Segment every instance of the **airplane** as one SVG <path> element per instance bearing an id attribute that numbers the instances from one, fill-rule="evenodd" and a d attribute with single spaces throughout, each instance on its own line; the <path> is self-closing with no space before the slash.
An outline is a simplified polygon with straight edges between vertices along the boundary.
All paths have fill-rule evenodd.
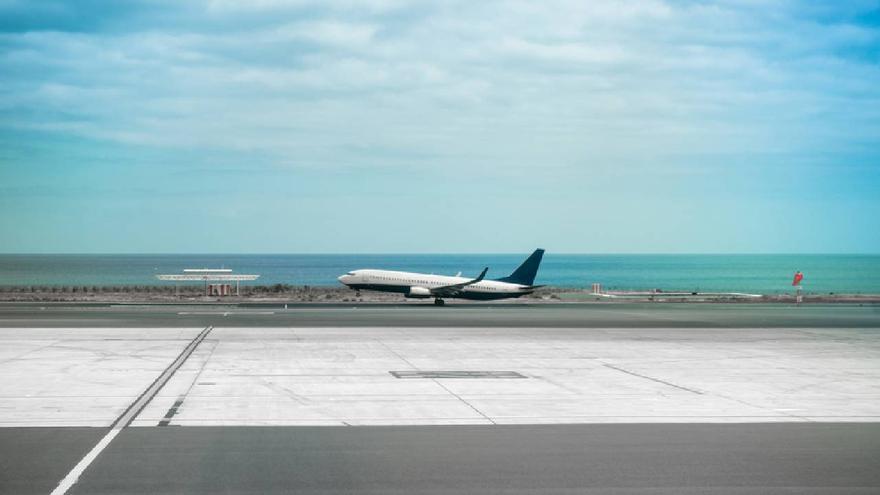
<path id="1" fill-rule="evenodd" d="M 434 298 L 434 305 L 444 306 L 444 298 L 456 298 L 476 300 L 493 300 L 520 297 L 531 293 L 540 286 L 532 285 L 544 253 L 544 249 L 536 249 L 510 276 L 492 280 L 485 279 L 488 266 L 475 278 L 471 279 L 458 276 L 450 276 L 370 269 L 353 270 L 337 278 L 341 283 L 355 290 L 367 290 L 402 293 L 406 298 L 426 299 Z"/>

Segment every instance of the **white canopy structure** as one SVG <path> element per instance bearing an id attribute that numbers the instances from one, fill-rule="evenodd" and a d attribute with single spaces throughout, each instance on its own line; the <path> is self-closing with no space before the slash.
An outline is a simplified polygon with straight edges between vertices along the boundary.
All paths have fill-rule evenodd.
<path id="1" fill-rule="evenodd" d="M 175 282 L 175 292 L 177 292 L 177 282 L 205 282 L 206 295 L 208 295 L 209 286 L 209 282 L 235 282 L 236 291 L 236 295 L 239 295 L 239 285 L 241 281 L 253 281 L 259 278 L 261 275 L 249 274 L 234 274 L 231 269 L 184 269 L 182 274 L 165 274 L 155 275 L 158 280 Z"/>

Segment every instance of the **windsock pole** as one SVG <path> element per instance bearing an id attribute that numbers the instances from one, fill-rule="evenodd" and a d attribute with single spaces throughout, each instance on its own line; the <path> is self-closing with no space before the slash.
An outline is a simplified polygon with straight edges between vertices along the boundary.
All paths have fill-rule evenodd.
<path id="1" fill-rule="evenodd" d="M 792 283 L 792 285 L 796 287 L 796 305 L 799 306 L 803 300 L 802 295 L 802 288 L 800 284 L 804 277 L 801 271 L 797 271 L 794 276 Z"/>

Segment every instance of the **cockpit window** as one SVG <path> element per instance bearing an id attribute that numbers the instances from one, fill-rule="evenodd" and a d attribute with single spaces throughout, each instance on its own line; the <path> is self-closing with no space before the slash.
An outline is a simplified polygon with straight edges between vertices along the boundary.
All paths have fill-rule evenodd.
<path id="1" fill-rule="evenodd" d="M 347 275 L 352 276 L 356 275 L 355 274 L 354 272 L 348 272 Z"/>

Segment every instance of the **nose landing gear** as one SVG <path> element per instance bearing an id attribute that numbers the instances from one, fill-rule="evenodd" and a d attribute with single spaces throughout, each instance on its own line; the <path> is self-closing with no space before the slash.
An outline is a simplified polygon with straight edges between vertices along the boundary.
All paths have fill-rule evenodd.
<path id="1" fill-rule="evenodd" d="M 436 300 L 435 298 L 434 304 L 437 306 L 442 306 L 446 303 L 445 302 L 443 299 L 437 298 Z"/>

